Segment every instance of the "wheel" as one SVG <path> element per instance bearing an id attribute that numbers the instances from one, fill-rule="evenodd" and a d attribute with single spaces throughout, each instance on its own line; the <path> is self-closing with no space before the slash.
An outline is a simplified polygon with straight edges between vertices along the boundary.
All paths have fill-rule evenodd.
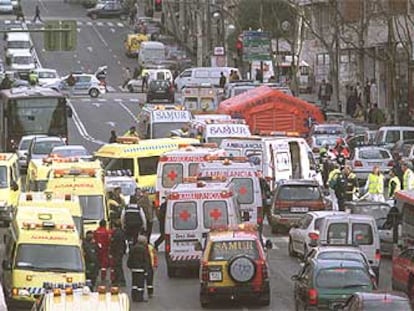
<path id="1" fill-rule="evenodd" d="M 295 252 L 293 248 L 293 245 L 291 237 L 289 237 L 288 249 L 288 253 L 290 257 L 294 257 L 296 256 Z"/>
<path id="2" fill-rule="evenodd" d="M 133 85 L 128 85 L 127 87 L 129 92 L 132 93 L 134 92 L 134 90 L 132 86 Z"/>
<path id="3" fill-rule="evenodd" d="M 244 283 L 248 282 L 252 280 L 256 274 L 256 265 L 254 261 L 249 257 L 245 255 L 238 255 L 233 257 L 229 260 L 228 267 L 228 272 L 230 276 L 235 282 L 240 283 Z"/>
<path id="4" fill-rule="evenodd" d="M 208 308 L 211 304 L 211 300 L 210 302 L 209 298 L 205 297 L 204 295 L 200 295 L 200 304 L 202 308 Z"/>
<path id="5" fill-rule="evenodd" d="M 271 301 L 270 289 L 268 288 L 260 297 L 259 301 L 259 305 L 262 306 L 269 306 Z"/>
<path id="6" fill-rule="evenodd" d="M 89 95 L 93 98 L 97 98 L 98 97 L 100 93 L 97 89 L 94 88 L 89 91 Z"/>
<path id="7" fill-rule="evenodd" d="M 94 13 L 92 14 L 91 15 L 91 19 L 96 20 L 98 16 L 96 16 L 98 15 Z"/>
<path id="8" fill-rule="evenodd" d="M 167 274 L 169 278 L 172 278 L 176 276 L 176 268 L 170 267 L 172 266 L 167 265 Z"/>

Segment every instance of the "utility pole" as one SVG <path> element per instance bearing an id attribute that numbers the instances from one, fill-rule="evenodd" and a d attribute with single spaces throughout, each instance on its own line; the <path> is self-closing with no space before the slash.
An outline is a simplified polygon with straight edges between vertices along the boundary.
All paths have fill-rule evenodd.
<path id="1" fill-rule="evenodd" d="M 197 32 L 197 66 L 202 68 L 203 64 L 203 26 L 204 12 L 202 3 L 200 3 L 202 0 L 197 3 L 198 10 L 197 8 L 196 11 L 196 22 L 197 28 L 196 26 Z"/>

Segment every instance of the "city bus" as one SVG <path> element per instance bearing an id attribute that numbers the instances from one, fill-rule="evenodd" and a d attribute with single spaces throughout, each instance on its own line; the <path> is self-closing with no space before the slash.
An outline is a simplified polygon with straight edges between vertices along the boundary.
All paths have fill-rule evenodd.
<path id="1" fill-rule="evenodd" d="M 22 136 L 26 135 L 41 134 L 59 136 L 67 140 L 68 136 L 68 131 L 67 118 L 72 116 L 72 111 L 67 105 L 65 96 L 51 89 L 38 87 L 20 87 L 0 91 L 0 151 L 5 152 L 14 152 Z"/>

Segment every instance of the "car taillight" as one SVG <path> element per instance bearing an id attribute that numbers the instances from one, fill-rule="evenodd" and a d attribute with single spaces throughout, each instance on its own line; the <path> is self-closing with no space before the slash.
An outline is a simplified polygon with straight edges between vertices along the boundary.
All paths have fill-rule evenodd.
<path id="1" fill-rule="evenodd" d="M 209 280 L 209 276 L 207 262 L 203 261 L 201 264 L 201 280 L 205 282 L 208 282 Z"/>
<path id="2" fill-rule="evenodd" d="M 387 166 L 392 167 L 394 166 L 394 161 L 389 161 L 387 165 Z"/>
<path id="3" fill-rule="evenodd" d="M 355 162 L 354 160 L 354 167 L 362 167 L 363 165 L 364 164 L 360 161 L 356 160 Z"/>
<path id="4" fill-rule="evenodd" d="M 259 225 L 263 224 L 263 209 L 260 205 L 258 208 L 257 206 L 257 224 Z"/>
<path id="5" fill-rule="evenodd" d="M 315 147 L 312 149 L 313 153 L 319 153 L 320 149 L 319 151 L 319 148 Z"/>
<path id="6" fill-rule="evenodd" d="M 165 234 L 165 252 L 168 253 L 171 251 L 171 245 L 170 236 L 169 234 Z"/>
<path id="7" fill-rule="evenodd" d="M 261 267 L 262 277 L 263 280 L 267 280 L 269 277 L 267 266 L 265 261 L 261 260 L 260 259 L 257 263 L 257 265 Z"/>
<path id="8" fill-rule="evenodd" d="M 319 239 L 319 235 L 317 233 L 313 232 L 309 232 L 308 235 L 308 237 L 312 240 L 317 240 Z"/>
<path id="9" fill-rule="evenodd" d="M 375 259 L 376 261 L 380 261 L 381 259 L 381 253 L 379 249 L 377 249 L 375 255 Z"/>
<path id="10" fill-rule="evenodd" d="M 318 303 L 318 293 L 316 289 L 312 288 L 311 289 L 310 288 L 308 292 L 308 296 L 309 302 L 308 300 L 309 305 L 317 305 Z"/>

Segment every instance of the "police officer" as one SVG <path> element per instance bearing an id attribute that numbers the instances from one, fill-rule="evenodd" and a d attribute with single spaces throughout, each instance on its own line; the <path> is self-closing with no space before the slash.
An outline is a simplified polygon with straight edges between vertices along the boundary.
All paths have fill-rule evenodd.
<path id="1" fill-rule="evenodd" d="M 111 237 L 110 252 L 112 259 L 112 265 L 114 270 L 114 274 L 112 280 L 115 285 L 121 286 L 125 286 L 125 281 L 123 269 L 122 265 L 123 263 L 123 256 L 126 250 L 126 241 L 124 232 L 121 228 L 121 224 L 119 219 L 113 223 L 114 229 Z"/>
<path id="2" fill-rule="evenodd" d="M 94 235 L 93 231 L 87 231 L 83 244 L 84 257 L 86 269 L 86 278 L 90 280 L 92 284 L 92 286 L 96 286 L 96 281 L 100 267 L 98 257 L 99 248 L 95 241 L 94 242 L 93 235 Z"/>
<path id="3" fill-rule="evenodd" d="M 368 176 L 367 182 L 365 186 L 365 191 L 366 193 L 367 191 L 369 200 L 377 202 L 385 202 L 384 193 L 384 178 L 383 173 L 382 175 L 378 166 L 374 166 L 372 171 Z"/>
<path id="4" fill-rule="evenodd" d="M 132 300 L 136 302 L 140 302 L 144 301 L 145 279 L 145 273 L 148 271 L 150 263 L 150 259 L 148 255 L 147 240 L 148 239 L 144 236 L 141 235 L 137 237 L 136 242 L 129 252 L 127 263 L 128 268 L 131 270 L 132 276 L 132 285 L 131 294 Z"/>
<path id="5" fill-rule="evenodd" d="M 132 202 L 125 207 L 122 212 L 121 216 L 121 220 L 122 226 L 125 231 L 125 234 L 128 241 L 133 244 L 137 236 L 142 232 L 146 230 L 146 221 L 145 214 L 140 206 L 136 203 Z"/>
<path id="6" fill-rule="evenodd" d="M 402 163 L 403 179 L 403 189 L 406 190 L 410 190 L 414 189 L 414 175 L 413 171 L 409 168 L 409 166 L 408 162 L 404 162 Z"/>
<path id="7" fill-rule="evenodd" d="M 344 166 L 345 187 L 345 201 L 351 201 L 354 199 L 354 195 L 356 195 L 359 193 L 359 189 L 358 180 L 355 174 L 349 165 Z"/>
<path id="8" fill-rule="evenodd" d="M 391 169 L 389 173 L 390 177 L 391 177 L 388 183 L 388 199 L 394 199 L 395 192 L 400 191 L 401 189 L 401 183 L 394 169 Z"/>

